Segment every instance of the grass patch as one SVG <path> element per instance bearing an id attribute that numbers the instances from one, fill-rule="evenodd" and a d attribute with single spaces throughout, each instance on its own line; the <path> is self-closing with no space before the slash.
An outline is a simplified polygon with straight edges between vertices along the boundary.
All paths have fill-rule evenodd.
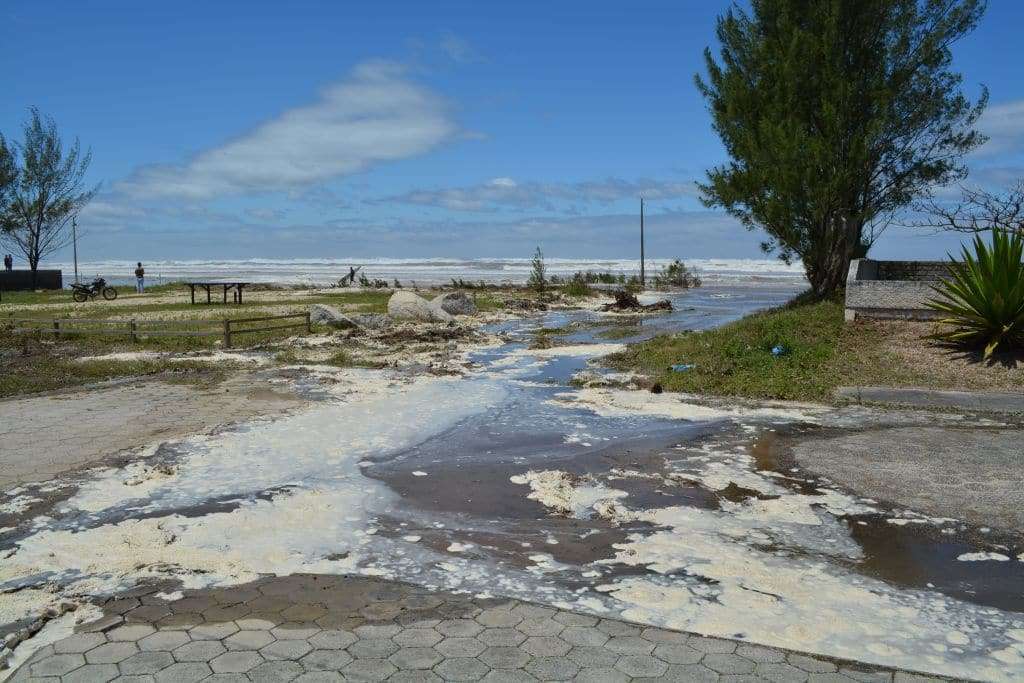
<path id="1" fill-rule="evenodd" d="M 809 303 L 797 301 L 789 305 L 755 314 L 713 330 L 660 336 L 608 357 L 608 362 L 616 368 L 641 372 L 662 385 L 665 390 L 701 394 L 771 399 L 829 401 L 838 386 L 869 385 L 945 388 L 978 387 L 978 382 L 969 382 L 948 369 L 954 359 L 943 359 L 941 351 L 927 341 L 924 327 L 901 322 L 844 324 L 842 303 L 835 301 Z M 681 372 L 671 371 L 671 364 L 693 363 L 695 368 Z M 788 351 L 779 357 L 771 353 L 774 346 L 782 346 Z M 997 378 L 980 381 L 989 388 L 1002 382 Z M 976 375 L 989 371 L 978 367 Z"/>
<path id="2" fill-rule="evenodd" d="M 605 339 L 614 340 L 637 336 L 641 331 L 639 326 L 617 326 L 598 332 L 595 336 Z"/>

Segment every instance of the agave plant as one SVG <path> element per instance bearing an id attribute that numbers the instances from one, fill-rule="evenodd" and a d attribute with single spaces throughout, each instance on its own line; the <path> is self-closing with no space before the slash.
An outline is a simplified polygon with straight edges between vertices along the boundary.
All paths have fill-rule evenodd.
<path id="1" fill-rule="evenodd" d="M 1024 347 L 1024 264 L 1022 260 L 1024 241 L 1020 233 L 1011 233 L 997 229 L 992 231 L 992 242 L 990 247 L 977 235 L 973 241 L 973 254 L 965 244 L 962 262 L 949 263 L 950 277 L 932 288 L 940 297 L 927 303 L 929 308 L 945 315 L 939 322 L 952 328 L 934 334 L 934 338 L 964 346 L 983 348 L 986 361 L 998 348 L 1009 349 Z"/>

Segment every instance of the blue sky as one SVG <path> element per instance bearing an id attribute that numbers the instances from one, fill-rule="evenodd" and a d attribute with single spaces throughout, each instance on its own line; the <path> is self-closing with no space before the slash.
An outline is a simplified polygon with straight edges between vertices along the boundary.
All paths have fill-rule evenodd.
<path id="1" fill-rule="evenodd" d="M 0 131 L 15 138 L 29 106 L 35 105 L 94 152 L 90 176 L 103 190 L 81 217 L 84 259 L 400 256 L 527 257 L 538 244 L 551 256 L 622 257 L 634 250 L 638 195 L 648 196 L 649 254 L 661 258 L 758 257 L 760 237 L 698 203 L 692 182 L 725 156 L 692 80 L 725 2 L 656 1 L 618 2 L 212 2 L 62 1 L 6 0 L 0 7 L 0 48 L 3 52 Z M 1024 3 L 993 0 L 980 28 L 954 50 L 968 93 L 975 96 L 984 82 L 991 90 L 991 106 L 980 126 L 993 140 L 971 157 L 972 182 L 996 187 L 1024 174 L 1024 40 Z M 938 257 L 959 244 L 958 238 L 893 228 L 875 248 L 877 257 Z"/>

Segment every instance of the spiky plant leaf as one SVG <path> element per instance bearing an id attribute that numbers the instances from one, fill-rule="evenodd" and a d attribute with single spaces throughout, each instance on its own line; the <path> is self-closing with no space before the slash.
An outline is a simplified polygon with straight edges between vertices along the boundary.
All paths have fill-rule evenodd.
<path id="1" fill-rule="evenodd" d="M 991 247 L 979 236 L 974 236 L 973 249 L 962 246 L 962 261 L 951 260 L 949 265 L 950 277 L 942 280 L 932 289 L 940 296 L 926 304 L 932 309 L 945 315 L 939 323 L 950 328 L 936 333 L 933 337 L 953 344 L 982 349 L 986 361 L 998 348 L 1011 349 L 1024 347 L 1024 240 L 1019 233 L 1009 233 L 1003 230 L 993 230 Z"/>

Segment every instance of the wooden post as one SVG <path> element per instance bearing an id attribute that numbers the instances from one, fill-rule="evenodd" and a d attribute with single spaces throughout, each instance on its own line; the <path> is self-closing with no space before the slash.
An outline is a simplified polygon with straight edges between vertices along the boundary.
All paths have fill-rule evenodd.
<path id="1" fill-rule="evenodd" d="M 60 325 L 59 321 L 55 319 L 54 321 L 53 319 L 53 332 L 55 336 L 55 338 L 59 336 L 60 334 Z"/>
<path id="2" fill-rule="evenodd" d="M 305 315 L 307 334 L 311 334 L 312 331 L 311 326 L 311 314 L 307 311 Z"/>
<path id="3" fill-rule="evenodd" d="M 641 196 L 640 205 L 640 280 L 641 288 L 645 287 L 645 264 L 644 241 L 644 200 Z"/>
<path id="4" fill-rule="evenodd" d="M 131 343 L 135 343 L 138 341 L 137 336 L 137 325 L 135 319 L 131 319 L 129 322 L 129 334 Z"/>
<path id="5" fill-rule="evenodd" d="M 223 330 L 224 346 L 226 348 L 231 348 L 231 338 L 230 319 L 225 319 L 224 322 L 224 332 Z"/>

